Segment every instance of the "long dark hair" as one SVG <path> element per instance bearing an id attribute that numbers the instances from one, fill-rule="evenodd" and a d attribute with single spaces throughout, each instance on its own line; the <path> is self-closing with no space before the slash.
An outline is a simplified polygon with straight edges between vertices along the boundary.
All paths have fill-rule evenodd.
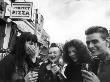
<path id="1" fill-rule="evenodd" d="M 84 46 L 84 44 L 81 40 L 75 39 L 68 41 L 64 44 L 63 50 L 64 54 L 63 53 L 63 58 L 66 63 L 72 63 L 73 62 L 68 53 L 68 48 L 73 46 L 74 47 L 76 48 L 77 52 L 78 61 L 82 63 L 85 63 L 89 61 L 91 57 L 90 58 L 90 54 L 86 46 L 85 44 Z"/>
<path id="2" fill-rule="evenodd" d="M 20 65 L 22 64 L 27 55 L 26 56 L 25 45 L 26 41 L 31 41 L 37 43 L 38 42 L 37 37 L 37 36 L 29 32 L 23 32 L 18 38 L 16 42 L 15 48 L 14 49 L 15 59 L 17 64 Z"/>

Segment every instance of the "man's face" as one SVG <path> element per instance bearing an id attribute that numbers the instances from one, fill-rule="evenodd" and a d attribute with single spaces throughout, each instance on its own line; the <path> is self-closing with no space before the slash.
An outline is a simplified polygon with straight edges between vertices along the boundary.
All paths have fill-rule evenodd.
<path id="1" fill-rule="evenodd" d="M 48 55 L 49 59 L 51 62 L 55 62 L 58 61 L 61 53 L 59 48 L 57 47 L 51 47 L 49 50 L 49 54 Z"/>
<path id="2" fill-rule="evenodd" d="M 108 42 L 102 38 L 100 33 L 92 33 L 94 34 L 90 34 L 86 36 L 86 41 L 88 49 L 89 49 L 93 56 L 98 56 L 98 55 L 106 53 L 107 48 L 107 44 Z"/>

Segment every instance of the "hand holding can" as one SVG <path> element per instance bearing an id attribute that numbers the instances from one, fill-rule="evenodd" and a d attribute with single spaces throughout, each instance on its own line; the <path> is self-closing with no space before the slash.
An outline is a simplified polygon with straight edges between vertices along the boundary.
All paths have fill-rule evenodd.
<path id="1" fill-rule="evenodd" d="M 59 65 L 53 65 L 51 71 L 55 74 L 60 71 L 60 67 L 57 66 Z"/>

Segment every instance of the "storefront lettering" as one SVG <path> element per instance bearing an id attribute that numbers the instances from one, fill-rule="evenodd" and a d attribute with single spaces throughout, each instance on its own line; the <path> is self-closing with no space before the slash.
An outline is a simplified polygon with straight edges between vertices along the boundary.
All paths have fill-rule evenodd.
<path id="1" fill-rule="evenodd" d="M 19 9 L 17 10 L 21 9 L 19 10 L 23 9 L 26 10 L 30 10 L 30 7 L 14 7 L 14 9 Z"/>
<path id="2" fill-rule="evenodd" d="M 26 19 L 31 19 L 32 15 L 32 3 L 30 2 L 31 3 L 26 3 L 21 2 L 17 3 L 12 3 L 11 15 L 10 18 L 19 18 L 17 19 L 21 18 Z"/>
<path id="3" fill-rule="evenodd" d="M 29 11 L 15 11 L 13 10 L 12 14 L 21 15 L 30 15 Z"/>

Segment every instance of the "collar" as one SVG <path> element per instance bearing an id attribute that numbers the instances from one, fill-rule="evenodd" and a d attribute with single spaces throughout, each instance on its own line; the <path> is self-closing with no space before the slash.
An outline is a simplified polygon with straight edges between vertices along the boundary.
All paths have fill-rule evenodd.
<path id="1" fill-rule="evenodd" d="M 99 58 L 101 63 L 103 63 L 108 64 L 106 63 L 110 62 L 110 54 L 103 54 L 102 57 Z"/>

